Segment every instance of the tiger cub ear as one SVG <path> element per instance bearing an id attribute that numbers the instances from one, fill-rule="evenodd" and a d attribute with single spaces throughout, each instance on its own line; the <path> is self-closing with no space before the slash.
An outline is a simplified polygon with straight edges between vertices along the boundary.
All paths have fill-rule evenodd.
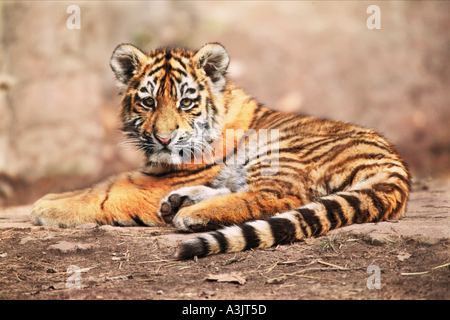
<path id="1" fill-rule="evenodd" d="M 121 94 L 125 91 L 128 86 L 129 82 L 134 75 L 138 72 L 147 60 L 146 56 L 141 50 L 134 46 L 130 44 L 122 44 L 115 48 L 110 61 L 110 65 L 117 78 L 117 85 Z"/>
<path id="2" fill-rule="evenodd" d="M 193 58 L 197 65 L 196 65 L 198 69 L 203 69 L 206 75 L 209 79 L 211 88 L 214 94 L 218 95 L 222 92 L 224 88 L 226 83 L 225 74 L 229 64 L 230 59 L 226 50 L 223 46 L 217 43 L 211 43 L 207 44 L 197 51 Z"/>

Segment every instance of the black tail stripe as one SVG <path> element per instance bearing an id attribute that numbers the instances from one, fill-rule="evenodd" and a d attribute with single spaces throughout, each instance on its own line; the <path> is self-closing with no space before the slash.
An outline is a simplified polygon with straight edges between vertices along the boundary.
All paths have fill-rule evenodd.
<path id="1" fill-rule="evenodd" d="M 361 216 L 360 204 L 360 200 L 357 197 L 349 195 L 341 194 L 339 194 L 339 196 L 346 200 L 349 205 L 353 208 L 354 212 L 354 214 L 352 218 L 352 223 L 356 223 L 357 219 Z"/>
<path id="2" fill-rule="evenodd" d="M 272 217 L 267 220 L 271 228 L 272 234 L 273 235 L 275 244 L 280 244 L 289 243 L 295 241 L 296 228 L 294 224 L 289 220 L 284 218 Z"/>
<path id="3" fill-rule="evenodd" d="M 217 232 L 212 232 L 211 235 L 212 236 L 215 238 L 219 245 L 220 251 L 221 252 L 226 252 L 228 248 L 228 243 L 223 233 L 219 231 L 215 231 Z"/>
<path id="4" fill-rule="evenodd" d="M 311 231 L 310 237 L 321 234 L 322 232 L 322 225 L 319 219 L 315 214 L 314 210 L 309 209 L 305 208 L 299 208 L 294 210 L 298 211 L 301 215 L 302 215 L 303 219 L 308 226 L 310 227 Z"/>
<path id="5" fill-rule="evenodd" d="M 254 227 L 248 224 L 243 224 L 239 226 L 242 229 L 243 235 L 246 241 L 246 245 L 245 250 L 249 250 L 249 249 L 258 247 L 260 244 L 260 240 L 258 235 L 256 232 Z"/>
<path id="6" fill-rule="evenodd" d="M 198 237 L 192 240 L 194 240 L 195 241 L 190 240 L 183 242 L 180 246 L 177 255 L 177 259 L 182 260 L 192 258 L 196 256 L 198 257 L 202 257 L 208 255 L 210 252 L 210 248 L 207 242 L 207 240 L 202 237 Z"/>
<path id="7" fill-rule="evenodd" d="M 202 237 L 198 237 L 199 241 L 200 239 L 201 248 L 200 252 L 198 254 L 199 257 L 205 256 L 209 254 L 210 252 L 210 247 L 207 239 L 205 239 Z"/>
<path id="8" fill-rule="evenodd" d="M 321 203 L 325 206 L 327 213 L 327 217 L 329 221 L 331 224 L 331 228 L 333 229 L 347 224 L 348 222 L 343 213 L 341 205 L 337 201 L 333 200 L 322 200 Z"/>
<path id="9" fill-rule="evenodd" d="M 305 225 L 305 222 L 303 216 L 300 212 L 299 209 L 295 209 L 297 212 L 298 213 L 294 216 L 298 219 L 300 227 L 304 236 L 305 237 L 309 237 L 311 236 L 308 230 Z"/>

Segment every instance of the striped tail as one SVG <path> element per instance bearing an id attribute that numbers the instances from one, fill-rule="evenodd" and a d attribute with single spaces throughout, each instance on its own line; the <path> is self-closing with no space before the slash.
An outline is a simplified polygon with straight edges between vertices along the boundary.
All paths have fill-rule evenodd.
<path id="1" fill-rule="evenodd" d="M 354 186 L 351 190 L 339 192 L 319 198 L 314 202 L 296 209 L 265 220 L 259 220 L 248 222 L 238 226 L 226 227 L 216 231 L 201 235 L 196 238 L 185 241 L 179 247 L 176 258 L 180 260 L 227 252 L 236 252 L 256 248 L 265 248 L 280 244 L 285 244 L 311 237 L 322 235 L 330 230 L 356 223 L 373 222 L 400 218 L 405 211 L 410 189 L 410 183 L 409 176 L 406 180 L 402 175 L 393 173 L 386 179 L 382 179 L 375 182 L 365 181 Z"/>

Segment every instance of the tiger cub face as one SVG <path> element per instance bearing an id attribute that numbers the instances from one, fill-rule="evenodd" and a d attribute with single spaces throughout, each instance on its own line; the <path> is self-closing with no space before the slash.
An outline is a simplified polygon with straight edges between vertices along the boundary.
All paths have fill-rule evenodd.
<path id="1" fill-rule="evenodd" d="M 177 165 L 198 153 L 202 153 L 206 147 L 206 143 L 212 141 L 220 136 L 223 125 L 220 112 L 222 93 L 226 85 L 225 72 L 229 63 L 229 57 L 224 47 L 215 43 L 206 45 L 196 52 L 179 49 L 158 49 L 146 54 L 139 49 L 129 44 L 122 44 L 115 49 L 111 58 L 110 65 L 116 76 L 118 88 L 123 96 L 121 114 L 123 125 L 123 130 L 133 144 L 145 153 L 148 159 L 148 164 L 164 163 Z"/>

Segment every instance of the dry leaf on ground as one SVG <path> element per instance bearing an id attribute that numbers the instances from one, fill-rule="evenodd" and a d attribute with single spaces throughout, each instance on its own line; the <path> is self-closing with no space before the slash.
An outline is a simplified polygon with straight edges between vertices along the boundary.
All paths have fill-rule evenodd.
<path id="1" fill-rule="evenodd" d="M 407 259 L 411 257 L 411 254 L 401 251 L 403 252 L 399 252 L 398 256 L 397 254 L 397 259 L 401 261 L 405 261 Z"/>
<path id="2" fill-rule="evenodd" d="M 237 273 L 233 272 L 229 274 L 222 274 L 214 275 L 210 274 L 205 280 L 209 281 L 226 282 L 237 283 L 243 285 L 246 281 L 245 277 L 243 277 L 241 272 Z"/>

